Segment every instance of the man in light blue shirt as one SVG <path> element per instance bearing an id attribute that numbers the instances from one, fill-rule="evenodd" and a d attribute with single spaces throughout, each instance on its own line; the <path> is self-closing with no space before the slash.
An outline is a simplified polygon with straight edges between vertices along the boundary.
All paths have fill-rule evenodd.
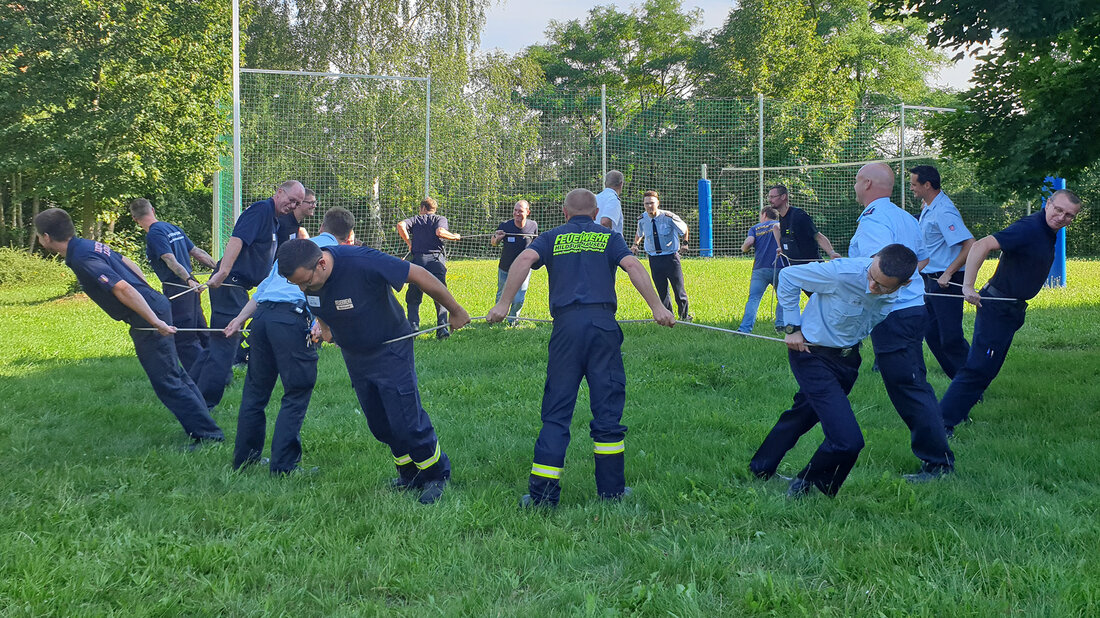
<path id="1" fill-rule="evenodd" d="M 286 475 L 298 470 L 302 452 L 300 432 L 316 380 L 317 355 L 311 331 L 312 318 L 302 290 L 278 274 L 278 261 L 242 310 L 223 330 L 228 338 L 243 329 L 245 321 L 255 314 L 250 325 L 250 352 L 239 414 L 233 461 L 234 470 L 261 462 L 266 432 L 265 410 L 277 378 L 282 381 L 284 392 L 272 437 L 270 472 L 276 475 Z M 348 210 L 336 207 L 325 212 L 320 235 L 310 239 L 320 247 L 354 243 L 354 218 Z"/>
<path id="2" fill-rule="evenodd" d="M 820 421 L 825 439 L 804 469 L 789 483 L 788 497 L 802 497 L 815 487 L 828 496 L 835 496 L 854 465 L 864 444 L 863 437 L 847 397 L 856 381 L 861 361 L 858 349 L 861 342 L 889 313 L 898 296 L 898 289 L 907 284 L 916 269 L 916 255 L 904 245 L 892 244 L 883 248 L 872 258 L 843 258 L 784 268 L 779 275 L 778 298 L 784 310 L 786 339 L 791 369 L 799 386 L 792 407 L 783 413 L 749 463 L 753 475 L 766 479 L 776 474 L 779 463 L 800 438 Z M 811 293 L 803 313 L 799 307 L 801 289 Z"/>
<path id="3" fill-rule="evenodd" d="M 925 337 L 929 348 L 948 377 L 953 379 L 958 369 L 965 365 L 969 350 L 962 326 L 963 304 L 962 288 L 966 259 L 975 240 L 964 223 L 958 210 L 941 188 L 940 174 L 934 166 L 920 165 L 909 170 L 911 191 L 923 204 L 919 219 L 921 235 L 929 254 L 929 262 L 922 270 L 925 293 L 954 296 L 925 296 L 925 304 L 928 315 L 928 322 Z"/>
<path id="4" fill-rule="evenodd" d="M 618 170 L 611 170 L 605 175 L 603 191 L 596 195 L 598 212 L 595 218 L 595 222 L 606 227 L 619 234 L 623 234 L 624 224 L 624 216 L 620 198 L 624 184 L 624 174 Z"/>
<path id="5" fill-rule="evenodd" d="M 954 456 L 949 447 L 935 393 L 927 381 L 923 350 L 923 341 L 927 323 L 927 315 L 924 305 L 924 286 L 919 274 L 915 271 L 910 282 L 900 291 L 889 315 L 875 327 L 871 334 L 877 364 L 888 394 L 895 408 L 911 432 L 911 448 L 922 464 L 918 473 L 904 476 L 911 482 L 928 481 L 953 471 Z M 858 201 L 865 206 L 849 246 L 849 257 L 869 257 L 888 244 L 898 243 L 910 248 L 917 256 L 919 270 L 928 264 L 928 253 L 915 218 L 890 201 L 894 185 L 894 172 L 887 164 L 873 163 L 862 167 L 857 174 L 854 187 Z"/>
<path id="6" fill-rule="evenodd" d="M 672 307 L 669 291 L 670 284 L 675 297 L 680 321 L 690 322 L 694 318 L 690 314 L 679 252 L 682 242 L 687 242 L 689 230 L 688 225 L 677 215 L 670 211 L 659 209 L 659 196 L 656 190 L 648 190 L 643 197 L 644 215 L 638 220 L 633 250 L 636 253 L 639 244 L 644 242 L 643 246 L 648 256 L 651 276 L 662 304 L 671 312 Z"/>

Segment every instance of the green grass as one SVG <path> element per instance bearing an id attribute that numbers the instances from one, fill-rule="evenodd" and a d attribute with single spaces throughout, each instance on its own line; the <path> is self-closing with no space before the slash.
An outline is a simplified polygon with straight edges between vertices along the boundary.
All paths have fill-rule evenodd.
<path id="1" fill-rule="evenodd" d="M 521 513 L 515 502 L 524 491 L 538 422 L 549 327 L 529 324 L 513 329 L 476 324 L 441 344 L 426 336 L 415 344 L 423 401 L 454 464 L 454 481 L 442 503 L 426 508 L 386 488 L 393 471 L 388 450 L 369 434 L 336 349 L 323 350 L 317 386 L 303 432 L 306 465 L 322 468 L 317 477 L 272 479 L 262 470 L 232 473 L 228 444 L 185 455 L 183 433 L 152 393 L 124 330 L 82 296 L 64 296 L 69 282 L 61 277 L 0 287 L 0 615 L 618 615 L 1097 615 L 1100 611 L 1100 494 L 1095 467 L 1100 444 L 1096 340 L 1100 332 L 1100 262 L 1070 262 L 1068 290 L 1044 290 L 1033 303 L 1000 376 L 953 442 L 959 472 L 940 483 L 910 487 L 898 476 L 916 468 L 904 429 L 865 353 L 863 373 L 851 396 L 868 444 L 839 497 L 788 502 L 782 484 L 749 479 L 746 462 L 796 389 L 780 344 L 688 328 L 625 324 L 627 473 L 635 497 L 617 506 L 595 501 L 586 393 L 583 386 L 566 466 L 562 506 L 556 513 Z M 684 261 L 693 312 L 704 323 L 735 327 L 745 300 L 751 261 Z M 495 262 L 452 262 L 449 285 L 474 316 L 486 314 L 495 293 Z M 239 374 L 214 415 L 232 441 L 242 378 Z M 524 313 L 546 318 L 546 272 L 535 272 Z M 821 439 L 816 429 L 789 455 L 780 472 L 796 473 Z M 649 317 L 620 274 L 620 319 Z M 931 384 L 940 395 L 949 382 L 927 354 Z M 757 330 L 768 335 L 771 312 L 766 298 Z"/>

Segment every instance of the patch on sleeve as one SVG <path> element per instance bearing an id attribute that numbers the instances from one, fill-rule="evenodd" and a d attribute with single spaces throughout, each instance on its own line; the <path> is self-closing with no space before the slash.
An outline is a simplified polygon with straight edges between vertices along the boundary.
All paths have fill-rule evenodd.
<path id="1" fill-rule="evenodd" d="M 955 225 L 951 224 L 953 225 L 949 225 L 948 228 L 951 231 L 955 231 L 956 228 Z"/>
<path id="2" fill-rule="evenodd" d="M 103 274 L 102 274 L 97 278 L 104 284 L 109 284 L 110 281 L 107 275 Z"/>
<path id="3" fill-rule="evenodd" d="M 349 310 L 354 308 L 353 301 L 349 298 L 344 299 L 337 299 L 335 302 L 335 308 L 338 310 Z"/>

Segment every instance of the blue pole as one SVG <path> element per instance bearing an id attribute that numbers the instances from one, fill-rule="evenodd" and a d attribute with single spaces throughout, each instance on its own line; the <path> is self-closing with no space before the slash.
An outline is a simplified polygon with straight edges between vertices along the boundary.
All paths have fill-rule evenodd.
<path id="1" fill-rule="evenodd" d="M 1058 230 L 1055 248 L 1055 256 L 1046 283 L 1046 287 L 1066 287 L 1067 283 L 1066 258 L 1066 227 Z M 1064 178 L 1047 177 L 1044 184 L 1050 184 L 1050 192 L 1066 189 L 1066 182 Z M 1042 201 L 1045 207 L 1048 198 L 1045 194 Z M 1044 194 L 1047 193 L 1047 187 L 1044 187 Z"/>
<path id="2" fill-rule="evenodd" d="M 711 182 L 705 178 L 698 181 L 699 236 L 700 238 L 700 253 L 701 257 L 713 257 L 712 216 L 712 201 Z"/>

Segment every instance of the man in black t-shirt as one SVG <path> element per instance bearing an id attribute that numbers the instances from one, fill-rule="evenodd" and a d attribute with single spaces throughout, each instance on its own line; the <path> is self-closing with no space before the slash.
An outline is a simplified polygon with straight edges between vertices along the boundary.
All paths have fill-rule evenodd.
<path id="1" fill-rule="evenodd" d="M 513 211 L 513 219 L 500 224 L 490 241 L 492 246 L 497 246 L 504 242 L 498 266 L 498 284 L 496 300 L 499 300 L 507 278 L 508 271 L 516 257 L 531 244 L 532 240 L 538 235 L 538 227 L 536 222 L 528 219 L 530 211 L 530 204 L 525 200 L 518 200 L 515 205 Z M 524 302 L 530 279 L 530 274 L 522 282 L 510 307 L 509 316 L 518 316 Z M 508 321 L 510 325 L 515 325 L 516 321 L 510 317 Z"/>
<path id="2" fill-rule="evenodd" d="M 780 217 L 780 227 L 782 252 L 792 264 L 806 263 L 819 260 L 818 247 L 832 259 L 842 257 L 833 248 L 829 239 L 819 232 L 810 216 L 803 210 L 789 205 L 789 196 L 787 187 L 778 183 L 769 190 L 768 199 L 770 205 L 778 210 Z"/>
<path id="3" fill-rule="evenodd" d="M 397 224 L 397 232 L 409 248 L 411 262 L 426 269 L 445 286 L 447 269 L 443 245 L 443 240 L 461 240 L 461 235 L 449 232 L 447 219 L 436 214 L 437 204 L 435 200 L 429 197 L 420 202 L 419 215 L 403 220 Z M 424 294 L 419 286 L 410 283 L 405 296 L 408 320 L 414 331 L 419 329 L 419 308 Z M 435 302 L 438 326 L 448 325 L 448 311 L 441 303 Z M 444 340 L 450 335 L 447 327 L 436 331 L 437 339 Z"/>

